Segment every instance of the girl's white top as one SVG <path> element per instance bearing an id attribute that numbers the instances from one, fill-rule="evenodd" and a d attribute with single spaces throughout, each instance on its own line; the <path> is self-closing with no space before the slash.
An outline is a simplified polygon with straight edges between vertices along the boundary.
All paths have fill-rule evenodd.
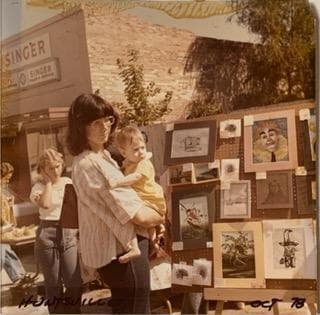
<path id="1" fill-rule="evenodd" d="M 39 212 L 40 220 L 59 220 L 60 218 L 63 200 L 65 188 L 65 184 L 71 184 L 72 180 L 67 177 L 61 177 L 57 183 L 52 184 L 52 191 L 51 208 L 49 209 L 39 208 Z M 30 200 L 36 204 L 35 199 L 37 195 L 41 195 L 43 193 L 45 186 L 42 182 L 37 182 L 32 188 L 30 195 Z"/>

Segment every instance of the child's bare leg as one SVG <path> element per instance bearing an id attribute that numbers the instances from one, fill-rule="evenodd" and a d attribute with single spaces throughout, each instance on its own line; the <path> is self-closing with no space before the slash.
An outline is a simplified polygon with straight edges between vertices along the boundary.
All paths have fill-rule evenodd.
<path id="1" fill-rule="evenodd" d="M 123 264 L 126 263 L 127 263 L 132 259 L 141 255 L 141 252 L 138 246 L 138 242 L 136 237 L 130 241 L 127 245 L 128 252 L 123 255 L 119 257 L 119 262 Z"/>

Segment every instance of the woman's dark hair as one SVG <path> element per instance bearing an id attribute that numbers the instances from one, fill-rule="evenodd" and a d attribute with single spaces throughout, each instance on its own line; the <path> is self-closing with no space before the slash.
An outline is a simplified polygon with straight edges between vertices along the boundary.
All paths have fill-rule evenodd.
<path id="1" fill-rule="evenodd" d="M 86 133 L 85 127 L 93 121 L 104 117 L 111 116 L 115 117 L 115 121 L 111 128 L 109 139 L 105 146 L 106 147 L 110 142 L 113 134 L 117 126 L 119 121 L 119 117 L 118 113 L 114 109 L 111 104 L 98 95 L 94 94 L 82 94 L 75 99 L 72 104 L 69 110 L 68 117 L 68 122 L 67 145 L 69 150 L 71 154 L 75 156 L 81 153 L 85 150 L 90 149 L 87 142 Z"/>

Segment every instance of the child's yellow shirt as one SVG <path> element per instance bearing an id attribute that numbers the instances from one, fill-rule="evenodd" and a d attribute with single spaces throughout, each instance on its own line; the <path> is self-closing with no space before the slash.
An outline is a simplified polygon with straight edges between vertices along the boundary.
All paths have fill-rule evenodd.
<path id="1" fill-rule="evenodd" d="M 124 175 L 128 175 L 132 173 L 138 173 L 142 175 L 142 178 L 132 185 L 131 186 L 137 193 L 140 198 L 148 205 L 156 210 L 159 214 L 164 215 L 166 212 L 166 205 L 162 188 L 159 184 L 155 182 L 155 171 L 153 165 L 149 159 L 144 159 L 138 163 L 125 165 L 123 168 Z"/>

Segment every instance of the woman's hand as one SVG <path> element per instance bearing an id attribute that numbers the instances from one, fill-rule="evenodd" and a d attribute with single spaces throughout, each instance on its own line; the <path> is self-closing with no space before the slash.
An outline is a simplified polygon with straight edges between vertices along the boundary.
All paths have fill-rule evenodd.
<path id="1" fill-rule="evenodd" d="M 46 184 L 50 182 L 52 182 L 52 180 L 49 174 L 43 169 L 40 171 L 40 175 L 41 175 L 44 182 Z"/>

